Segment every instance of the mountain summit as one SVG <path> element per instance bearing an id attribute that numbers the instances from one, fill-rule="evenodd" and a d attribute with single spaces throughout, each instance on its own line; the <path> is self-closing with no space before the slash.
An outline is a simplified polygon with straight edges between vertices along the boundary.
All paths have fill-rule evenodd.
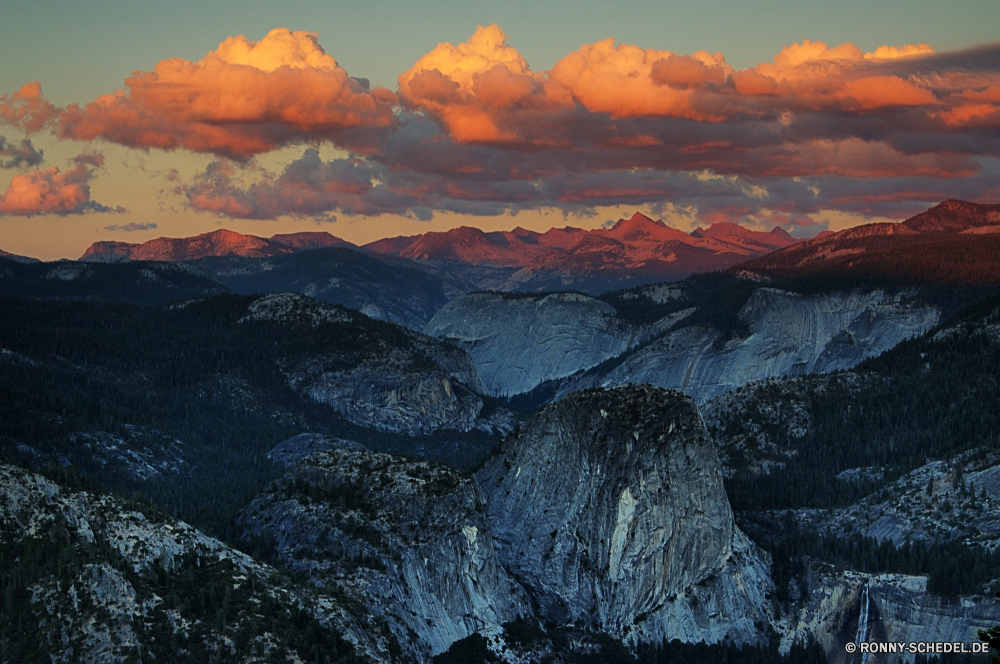
<path id="1" fill-rule="evenodd" d="M 770 277 L 795 277 L 807 275 L 829 279 L 841 279 L 842 287 L 873 283 L 979 285 L 1000 283 L 1000 204 L 981 204 L 949 199 L 900 223 L 874 223 L 853 227 L 834 233 L 823 233 L 807 241 L 738 265 L 733 269 Z"/>
<path id="2" fill-rule="evenodd" d="M 467 227 L 409 237 L 390 238 L 364 245 L 371 252 L 397 256 L 456 271 L 482 288 L 503 290 L 576 289 L 594 293 L 637 284 L 678 279 L 694 273 L 719 270 L 747 259 L 761 256 L 799 241 L 778 228 L 771 232 L 754 231 L 731 223 L 721 223 L 689 234 L 637 212 L 630 217 L 617 220 L 611 227 L 588 230 L 570 227 L 540 233 L 519 228 L 502 232 L 487 232 Z"/>
<path id="3" fill-rule="evenodd" d="M 275 235 L 270 240 L 225 229 L 215 231 L 188 238 L 172 238 L 162 237 L 139 244 L 111 241 L 96 242 L 87 249 L 80 260 L 91 262 L 119 262 L 124 260 L 143 261 L 188 261 L 213 256 L 271 257 L 291 253 L 298 250 L 330 246 L 354 246 L 326 232 L 307 232 Z"/>

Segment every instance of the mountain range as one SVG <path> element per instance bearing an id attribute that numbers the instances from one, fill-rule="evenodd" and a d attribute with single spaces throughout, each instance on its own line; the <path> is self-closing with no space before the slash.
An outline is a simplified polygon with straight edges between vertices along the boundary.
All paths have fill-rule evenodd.
<path id="1" fill-rule="evenodd" d="M 335 246 L 356 246 L 326 232 L 303 232 L 275 235 L 268 239 L 242 234 L 225 229 L 215 231 L 188 238 L 170 238 L 162 237 L 139 244 L 113 241 L 101 241 L 93 243 L 81 256 L 80 260 L 90 262 L 153 261 L 189 261 L 211 256 L 239 256 L 259 258 L 289 254 L 299 250 Z"/>
<path id="2" fill-rule="evenodd" d="M 0 647 L 0 661 L 323 661 L 350 664 L 620 663 L 841 664 L 851 643 L 975 642 L 978 631 L 1000 623 L 1000 457 L 996 446 L 1000 423 L 1000 280 L 996 207 L 948 201 L 901 224 L 873 224 L 772 248 L 789 238 L 720 224 L 687 234 L 637 214 L 606 229 L 489 234 L 467 229 L 383 241 L 380 248 L 341 247 L 325 232 L 260 238 L 225 231 L 91 252 L 105 260 L 24 263 L 0 256 Z M 750 255 L 721 271 L 604 292 L 471 292 L 490 279 L 514 289 L 541 282 L 526 266 L 561 265 L 576 287 L 644 278 L 684 256 L 723 258 Z"/>
<path id="3" fill-rule="evenodd" d="M 750 258 L 761 256 L 799 242 L 777 226 L 769 233 L 750 230 L 735 224 L 721 223 L 687 233 L 637 212 L 631 218 L 618 220 L 609 228 L 586 230 L 570 227 L 539 233 L 518 227 L 511 231 L 488 233 L 474 228 L 462 227 L 445 232 L 432 232 L 417 236 L 391 238 L 364 245 L 368 251 L 397 256 L 456 271 L 487 289 L 527 291 L 573 289 L 593 293 L 645 283 L 680 279 L 694 273 L 720 270 Z"/>
<path id="4" fill-rule="evenodd" d="M 806 277 L 823 280 L 850 275 L 854 278 L 912 284 L 948 283 L 955 285 L 982 285 L 1000 282 L 1000 204 L 979 204 L 955 200 L 948 200 L 900 223 L 873 223 L 823 235 L 773 253 L 750 260 L 733 269 L 750 274 L 769 277 Z"/>
<path id="5" fill-rule="evenodd" d="M 485 232 L 471 227 L 382 239 L 360 247 L 326 232 L 300 232 L 264 238 L 223 229 L 187 238 L 158 238 L 141 244 L 112 241 L 94 242 L 79 260 L 87 262 L 154 261 L 192 261 L 212 257 L 273 258 L 319 248 L 344 248 L 421 263 L 452 275 L 469 288 L 510 291 L 579 290 L 593 294 L 626 287 L 680 279 L 690 275 L 730 268 L 761 276 L 784 277 L 849 271 L 856 274 L 905 275 L 906 281 L 919 281 L 922 270 L 928 283 L 942 281 L 958 265 L 967 266 L 950 278 L 966 284 L 991 282 L 1000 271 L 993 257 L 1000 246 L 1000 206 L 948 200 L 900 223 L 872 223 L 836 232 L 825 231 L 810 240 L 798 240 L 779 227 L 761 233 L 726 221 L 686 233 L 638 212 L 607 227 L 591 230 L 569 227 L 539 233 L 518 227 L 510 231 Z"/>
<path id="6" fill-rule="evenodd" d="M 753 231 L 732 223 L 719 223 L 687 233 L 636 212 L 631 218 L 618 220 L 612 227 L 590 230 L 568 227 L 539 233 L 518 227 L 511 231 L 489 232 L 467 227 L 407 237 L 389 238 L 366 244 L 360 249 L 375 256 L 396 257 L 439 268 L 468 281 L 474 288 L 508 290 L 575 289 L 593 293 L 645 283 L 679 279 L 695 273 L 719 270 L 799 242 L 777 226 L 769 233 Z M 79 260 L 90 262 L 151 261 L 189 261 L 212 257 L 270 258 L 318 248 L 359 248 L 327 232 L 306 232 L 275 235 L 268 239 L 223 229 L 188 238 L 159 238 L 140 244 L 106 241 L 94 242 Z"/>

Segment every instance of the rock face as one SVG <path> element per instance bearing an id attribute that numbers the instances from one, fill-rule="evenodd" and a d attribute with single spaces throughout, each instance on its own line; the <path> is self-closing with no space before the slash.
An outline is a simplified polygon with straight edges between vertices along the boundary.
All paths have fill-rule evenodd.
<path id="1" fill-rule="evenodd" d="M 736 526 L 723 487 L 718 458 L 693 401 L 682 395 L 644 385 L 578 393 L 540 411 L 476 473 L 489 501 L 489 517 L 501 562 L 530 590 L 543 618 L 560 623 L 579 620 L 630 641 L 658 641 L 663 638 L 715 642 L 728 636 L 738 642 L 754 641 L 761 635 L 755 623 L 766 621 L 764 596 L 770 586 L 766 557 Z"/>
<path id="2" fill-rule="evenodd" d="M 988 629 L 1000 623 L 1000 604 L 996 600 L 977 597 L 944 598 L 926 594 L 927 578 L 885 574 L 874 577 L 870 582 L 869 591 L 872 601 L 876 606 L 881 625 L 889 641 L 901 641 L 905 642 L 928 641 L 961 642 L 970 644 L 978 640 L 976 635 L 979 629 Z"/>
<path id="3" fill-rule="evenodd" d="M 700 404 L 730 390 L 759 379 L 847 369 L 933 327 L 941 316 L 937 308 L 908 301 L 907 293 L 888 295 L 881 291 L 805 296 L 763 287 L 755 291 L 739 313 L 751 334 L 722 343 L 720 331 L 707 327 L 683 327 L 658 338 L 695 309 L 681 310 L 653 323 L 639 325 L 623 319 L 609 303 L 584 295 L 566 293 L 534 296 L 475 293 L 453 299 L 432 318 L 423 332 L 459 344 L 473 359 L 490 393 L 503 396 L 527 392 L 546 381 L 566 378 L 639 347 L 609 373 L 571 378 L 560 388 L 559 397 L 587 387 L 648 383 L 689 393 Z"/>
<path id="4" fill-rule="evenodd" d="M 978 596 L 943 598 L 926 593 L 927 577 L 896 574 L 871 575 L 849 570 L 837 570 L 822 566 L 809 570 L 807 588 L 796 609 L 774 624 L 774 628 L 782 635 L 782 650 L 786 652 L 792 644 L 811 635 L 824 647 L 831 663 L 848 664 L 851 660 L 845 656 L 844 644 L 855 641 L 862 609 L 867 604 L 868 625 L 867 629 L 870 639 L 881 643 L 904 642 L 943 642 L 972 644 L 978 641 L 977 632 L 1000 623 L 1000 602 Z M 902 661 L 913 661 L 912 655 Z M 883 661 L 873 657 L 870 661 Z"/>
<path id="5" fill-rule="evenodd" d="M 278 362 L 290 388 L 311 401 L 328 405 L 353 423 L 381 430 L 421 436 L 441 427 L 467 431 L 474 427 L 484 401 L 476 394 L 486 392 L 473 362 L 464 352 L 448 344 L 402 328 L 374 321 L 358 313 L 296 294 L 274 294 L 261 297 L 248 305 L 246 314 L 238 322 L 247 325 L 262 322 L 276 322 L 291 328 L 300 327 L 319 328 L 324 325 L 341 326 L 342 337 L 331 337 L 332 344 L 327 352 L 284 358 Z M 351 346 L 364 347 L 360 350 L 350 350 Z"/>
<path id="6" fill-rule="evenodd" d="M 626 323 L 618 319 L 612 306 L 589 296 L 567 293 L 533 296 L 509 296 L 487 293 L 472 293 L 453 299 L 432 318 L 424 330 L 424 334 L 449 340 L 463 347 L 475 361 L 480 376 L 493 395 L 511 395 L 529 391 L 544 381 L 569 376 L 581 369 L 589 368 L 624 351 L 634 343 L 637 333 Z"/>
<path id="7" fill-rule="evenodd" d="M 359 310 L 373 318 L 401 324 L 420 330 L 451 297 L 472 289 L 459 280 L 430 267 L 393 257 L 379 257 L 345 247 L 331 246 L 266 258 L 253 258 L 241 256 L 208 257 L 198 260 L 197 264 L 235 292 L 243 294 L 270 293 L 300 293 L 324 302 L 339 304 Z"/>
<path id="8" fill-rule="evenodd" d="M 740 312 L 750 331 L 749 337 L 733 339 L 720 348 L 720 332 L 710 328 L 694 327 L 680 329 L 645 346 L 600 380 L 599 384 L 609 386 L 631 383 L 647 383 L 683 391 L 703 403 L 723 393 L 756 380 L 779 376 L 793 376 L 851 368 L 862 360 L 882 353 L 905 339 L 921 334 L 937 324 L 940 314 L 934 307 L 906 303 L 904 294 L 889 296 L 881 292 L 804 296 L 765 288 L 756 291 Z"/>
<path id="9" fill-rule="evenodd" d="M 335 586 L 362 603 L 364 612 L 384 621 L 406 654 L 423 661 L 447 649 L 450 644 L 488 626 L 495 626 L 530 612 L 523 592 L 499 564 L 487 524 L 485 497 L 472 477 L 445 467 L 367 451 L 356 443 L 329 439 L 323 451 L 316 436 L 299 436 L 281 445 L 271 456 L 292 461 L 288 475 L 268 493 L 253 502 L 242 519 L 252 534 L 274 533 L 278 554 L 285 564 L 308 573 L 315 582 Z"/>
<path id="10" fill-rule="evenodd" d="M 322 360 L 305 363 L 302 371 L 292 375 L 289 382 L 291 386 L 316 402 L 327 404 L 356 424 L 380 430 L 407 434 L 413 436 L 423 435 L 441 428 L 451 428 L 463 431 L 472 429 L 484 403 L 481 398 L 445 373 L 413 373 L 406 371 L 406 358 L 389 358 L 378 361 L 376 366 L 360 366 L 347 371 L 328 371 Z"/>
<path id="11" fill-rule="evenodd" d="M 309 594 L 287 589 L 287 580 L 279 580 L 279 572 L 181 522 L 141 510 L 114 497 L 67 489 L 46 478 L 0 463 L 0 574 L 5 582 L 4 614 L 5 626 L 0 638 L 5 661 L 36 661 L 106 663 L 145 661 L 192 661 L 217 657 L 241 661 L 285 660 L 291 653 L 302 661 L 310 655 L 288 617 L 293 615 L 300 626 L 328 636 L 326 654 L 340 654 L 350 661 L 365 661 L 379 653 L 354 648 L 339 637 L 331 622 L 346 626 L 350 642 L 370 643 L 365 633 L 341 611 L 335 602 L 312 603 Z M 260 620 L 260 611 L 269 611 L 274 618 L 264 625 Z M 16 634 L 8 627 L 11 623 L 23 625 Z"/>

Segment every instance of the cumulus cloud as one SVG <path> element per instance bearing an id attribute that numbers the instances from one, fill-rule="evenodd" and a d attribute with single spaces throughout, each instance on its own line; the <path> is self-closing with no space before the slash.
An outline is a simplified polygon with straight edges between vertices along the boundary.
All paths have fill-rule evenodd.
<path id="1" fill-rule="evenodd" d="M 0 95 L 0 118 L 4 123 L 16 126 L 29 133 L 38 131 L 59 115 L 59 109 L 42 97 L 40 82 L 37 81 L 23 85 L 16 93 Z"/>
<path id="2" fill-rule="evenodd" d="M 468 43 L 440 45 L 399 78 L 400 96 L 411 108 L 422 109 L 440 122 L 454 142 L 533 150 L 626 151 L 623 157 L 638 166 L 671 168 L 714 167 L 706 162 L 650 152 L 710 153 L 722 172 L 739 171 L 748 163 L 743 152 L 763 149 L 771 154 L 771 165 L 742 172 L 759 174 L 788 172 L 787 162 L 809 164 L 818 147 L 843 141 L 852 153 L 850 140 L 877 143 L 868 152 L 897 155 L 900 172 L 917 153 L 1000 155 L 995 129 L 1000 126 L 1000 66 L 970 68 L 969 60 L 983 59 L 982 48 L 942 57 L 925 44 L 881 47 L 867 54 L 849 43 L 834 47 L 808 40 L 785 47 L 771 62 L 735 71 L 720 53 L 699 52 L 689 55 L 616 43 L 611 39 L 584 46 L 559 61 L 550 72 L 533 72 L 496 25 L 478 29 Z M 936 159 L 942 177 L 962 177 L 975 164 Z M 859 176 L 865 169 L 850 164 L 841 174 Z"/>
<path id="3" fill-rule="evenodd" d="M 353 78 L 319 46 L 316 33 L 276 29 L 256 43 L 241 36 L 229 38 L 197 63 L 175 57 L 159 62 L 152 72 L 137 72 L 125 81 L 125 88 L 83 105 L 73 104 L 62 110 L 42 103 L 40 88 L 26 86 L 9 100 L 1 99 L 0 112 L 5 120 L 30 132 L 52 122 L 59 137 L 87 141 L 99 138 L 135 148 L 185 149 L 243 158 L 298 141 L 321 140 L 361 141 L 367 131 L 391 126 L 396 95 L 380 87 L 370 91 L 363 81 Z"/>
<path id="4" fill-rule="evenodd" d="M 478 28 L 468 42 L 455 45 L 443 43 L 418 60 L 411 69 L 398 78 L 400 97 L 409 106 L 430 111 L 442 122 L 452 137 L 461 142 L 553 144 L 549 131 L 565 120 L 566 113 L 574 110 L 574 102 L 568 91 L 542 74 L 531 72 L 527 62 L 517 50 L 506 44 L 506 36 L 497 25 Z"/>
<path id="5" fill-rule="evenodd" d="M 125 224 L 113 224 L 104 227 L 104 230 L 111 231 L 118 231 L 131 232 L 152 230 L 158 227 L 155 222 L 142 223 L 132 222 Z"/>
<path id="6" fill-rule="evenodd" d="M 351 76 L 320 46 L 316 34 L 278 29 L 256 42 L 232 36 L 198 62 L 172 58 L 129 78 L 123 91 L 59 110 L 44 100 L 36 83 L 0 99 L 0 120 L 31 132 L 48 126 L 64 138 L 105 140 L 139 148 L 185 149 L 221 157 L 193 180 L 168 177 L 191 207 L 225 216 L 260 219 L 289 215 L 331 218 L 334 212 L 367 215 L 399 213 L 427 219 L 436 209 L 490 215 L 546 206 L 576 211 L 599 205 L 675 201 L 717 219 L 749 219 L 765 210 L 805 225 L 811 212 L 840 205 L 858 214 L 899 214 L 922 191 L 967 193 L 982 197 L 994 190 L 984 185 L 1000 151 L 1000 44 L 938 54 L 925 44 L 885 45 L 866 53 L 852 44 L 831 45 L 807 40 L 784 47 L 771 61 L 737 71 L 717 52 L 679 53 L 604 40 L 579 47 L 546 71 L 534 71 L 497 25 L 479 27 L 467 42 L 439 44 L 398 78 L 398 95 Z M 327 140 L 349 151 L 350 157 L 324 162 L 312 148 L 280 173 L 263 173 L 252 156 L 289 144 L 315 145 Z M 95 158 L 85 157 L 77 167 L 98 168 Z"/>
<path id="7" fill-rule="evenodd" d="M 31 141 L 27 139 L 23 140 L 18 144 L 8 143 L 5 137 L 0 134 L 0 168 L 13 168 L 38 166 L 43 161 L 43 151 L 35 149 Z"/>
<path id="8" fill-rule="evenodd" d="M 526 136 L 519 126 L 546 122 L 554 111 L 562 111 L 561 120 L 571 117 L 565 112 L 575 108 L 616 118 L 684 118 L 707 122 L 737 121 L 744 118 L 791 119 L 790 113 L 830 111 L 864 114 L 904 107 L 922 107 L 927 118 L 951 103 L 942 97 L 941 72 L 933 80 L 921 75 L 919 64 L 934 54 L 928 45 L 883 46 L 868 54 L 849 43 L 834 47 L 807 40 L 783 48 L 772 62 L 737 71 L 726 63 L 723 54 L 702 51 L 689 55 L 616 43 L 611 39 L 584 46 L 559 61 L 550 72 L 532 72 L 519 52 L 507 44 L 503 31 L 496 25 L 480 27 L 468 42 L 456 45 L 442 43 L 399 78 L 400 95 L 410 106 L 423 108 L 440 119 L 454 139 L 463 142 L 525 141 Z M 996 65 L 986 78 L 1000 84 Z M 992 95 L 987 95 L 986 104 L 993 103 Z"/>
<path id="9" fill-rule="evenodd" d="M 123 208 L 112 208 L 91 200 L 89 184 L 94 175 L 94 162 L 103 163 L 103 156 L 97 153 L 79 155 L 73 159 L 77 166 L 64 172 L 54 166 L 48 169 L 15 176 L 11 181 L 7 191 L 0 198 L 0 215 L 29 216 L 40 214 L 50 214 L 65 215 L 92 212 L 125 212 Z"/>

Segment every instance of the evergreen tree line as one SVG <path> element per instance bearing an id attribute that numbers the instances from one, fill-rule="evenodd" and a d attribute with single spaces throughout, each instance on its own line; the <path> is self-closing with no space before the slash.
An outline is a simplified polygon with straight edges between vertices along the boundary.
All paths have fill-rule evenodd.
<path id="1" fill-rule="evenodd" d="M 832 382 L 822 393 L 812 390 L 807 396 L 813 425 L 802 438 L 790 439 L 782 426 L 749 417 L 729 419 L 723 430 L 724 438 L 752 432 L 754 425 L 764 430 L 779 446 L 796 450 L 792 457 L 782 459 L 785 468 L 762 474 L 742 470 L 729 479 L 726 487 L 735 510 L 746 511 L 846 506 L 888 485 L 902 475 L 932 459 L 947 459 L 976 448 L 984 453 L 997 449 L 1000 432 L 1000 378 L 995 367 L 1000 367 L 1000 343 L 974 331 L 985 326 L 988 313 L 1000 307 L 1000 300 L 995 296 L 950 321 L 947 325 L 959 325 L 959 333 L 935 339 L 934 332 L 902 343 L 878 357 L 862 362 L 852 372 L 873 375 L 874 381 L 862 381 L 866 386 L 857 390 L 851 381 Z M 881 478 L 858 481 L 840 480 L 836 476 L 844 470 L 868 467 L 880 468 Z"/>
<path id="2" fill-rule="evenodd" d="M 415 371 L 433 365 L 404 329 L 343 309 L 350 322 L 313 326 L 258 321 L 239 323 L 253 297 L 222 295 L 176 307 L 149 308 L 100 302 L 0 300 L 0 347 L 18 353 L 0 360 L 0 458 L 20 459 L 40 471 L 39 459 L 22 446 L 39 451 L 42 466 L 48 460 L 71 461 L 111 492 L 142 499 L 238 547 L 242 532 L 235 519 L 250 500 L 283 472 L 266 458 L 266 452 L 283 440 L 307 430 L 352 439 L 379 450 L 421 455 L 459 465 L 472 466 L 495 445 L 495 433 L 446 431 L 418 438 L 375 431 L 351 424 L 331 409 L 294 393 L 280 367 L 299 358 L 324 356 L 332 369 L 353 367 L 362 358 L 402 347 L 412 353 Z M 173 438 L 181 441 L 181 471 L 143 480 L 126 476 L 117 465 L 105 466 L 72 435 L 81 432 L 101 432 L 157 450 Z M 151 431 L 153 435 L 136 434 L 135 425 Z M 487 408 L 496 408 L 499 402 L 488 399 Z"/>
<path id="3" fill-rule="evenodd" d="M 772 555 L 775 586 L 774 601 L 783 605 L 792 600 L 791 585 L 806 573 L 808 559 L 828 563 L 838 567 L 873 574 L 892 573 L 928 576 L 927 592 L 944 597 L 985 594 L 985 585 L 1000 576 L 1000 551 L 956 541 L 907 541 L 897 546 L 890 540 L 881 541 L 859 533 L 837 534 L 800 527 L 789 515 L 778 525 L 760 518 L 752 522 L 741 520 L 741 526 Z"/>

